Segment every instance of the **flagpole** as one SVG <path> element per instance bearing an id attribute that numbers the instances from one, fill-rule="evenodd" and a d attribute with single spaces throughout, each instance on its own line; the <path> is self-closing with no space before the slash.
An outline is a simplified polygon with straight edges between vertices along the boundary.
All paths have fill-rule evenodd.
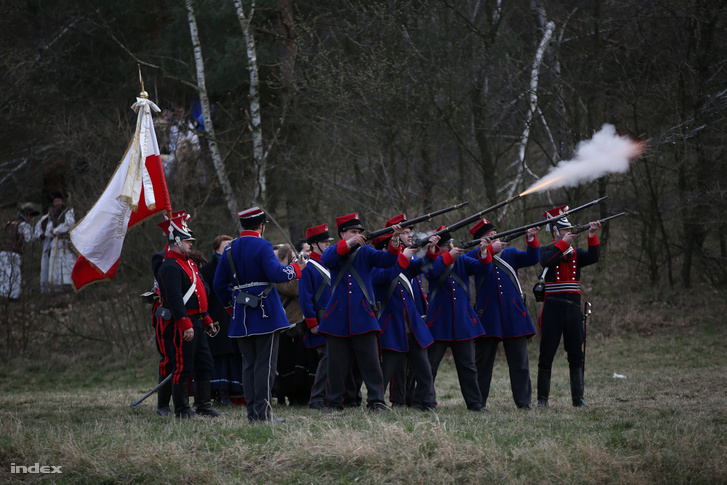
<path id="1" fill-rule="evenodd" d="M 141 67 L 140 64 L 137 64 L 138 68 L 139 76 L 139 80 L 141 88 L 141 91 L 139 96 L 144 99 L 148 99 L 148 93 L 145 91 L 143 79 L 141 71 Z M 172 217 L 171 200 L 170 201 L 170 206 L 166 213 L 169 219 L 173 218 Z"/>

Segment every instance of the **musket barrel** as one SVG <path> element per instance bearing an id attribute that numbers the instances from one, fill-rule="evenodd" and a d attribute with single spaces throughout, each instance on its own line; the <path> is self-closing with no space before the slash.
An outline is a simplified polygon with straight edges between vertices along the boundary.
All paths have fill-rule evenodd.
<path id="1" fill-rule="evenodd" d="M 447 208 L 439 210 L 411 219 L 405 220 L 398 224 L 402 227 L 408 227 L 422 222 L 429 221 L 434 217 L 453 211 L 469 204 L 469 200 L 464 202 L 459 203 Z M 366 234 L 366 239 L 369 240 L 389 234 L 394 232 L 392 227 L 387 227 Z"/>

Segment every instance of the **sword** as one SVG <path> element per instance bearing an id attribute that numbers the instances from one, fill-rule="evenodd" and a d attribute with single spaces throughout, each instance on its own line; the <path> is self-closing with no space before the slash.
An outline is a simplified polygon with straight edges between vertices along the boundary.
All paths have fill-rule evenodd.
<path id="1" fill-rule="evenodd" d="M 588 318 L 592 312 L 591 308 L 592 306 L 590 302 L 586 301 L 583 316 L 584 335 L 583 344 L 583 367 L 582 365 L 583 379 L 585 375 L 586 346 L 587 340 L 587 334 Z"/>
<path id="2" fill-rule="evenodd" d="M 296 251 L 295 246 L 290 239 L 287 234 L 280 225 L 271 214 L 267 211 L 260 204 L 256 204 L 265 212 L 266 219 L 267 217 L 279 230 L 285 239 L 292 249 L 293 253 L 297 259 L 301 259 L 300 254 Z"/>
<path id="3" fill-rule="evenodd" d="M 141 403 L 155 392 L 169 381 L 173 377 L 173 373 L 170 373 L 166 378 L 157 384 L 157 385 L 136 401 L 135 401 L 130 405 L 132 409 L 137 408 Z"/>

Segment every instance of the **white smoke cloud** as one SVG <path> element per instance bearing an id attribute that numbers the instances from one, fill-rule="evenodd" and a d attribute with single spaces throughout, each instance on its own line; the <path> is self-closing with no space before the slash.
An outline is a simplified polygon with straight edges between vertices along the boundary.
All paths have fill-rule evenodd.
<path id="1" fill-rule="evenodd" d="M 575 157 L 571 160 L 561 161 L 543 177 L 522 193 L 536 192 L 566 187 L 572 187 L 595 180 L 610 173 L 625 173 L 628 169 L 631 160 L 641 155 L 644 150 L 644 142 L 637 142 L 628 137 L 617 135 L 614 125 L 604 124 L 592 139 L 580 142 L 576 148 Z"/>

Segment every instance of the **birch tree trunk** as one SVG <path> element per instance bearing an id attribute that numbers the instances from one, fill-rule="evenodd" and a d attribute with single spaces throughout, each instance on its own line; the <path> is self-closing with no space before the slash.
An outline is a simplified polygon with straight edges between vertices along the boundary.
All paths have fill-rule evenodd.
<path id="1" fill-rule="evenodd" d="M 192 0 L 185 0 L 187 10 L 191 36 L 194 52 L 197 74 L 197 86 L 203 117 L 206 135 L 212 159 L 228 208 L 232 217 L 237 220 L 237 203 L 224 166 L 217 143 L 211 116 L 210 105 L 207 91 L 204 64 L 194 8 Z"/>
<path id="2" fill-rule="evenodd" d="M 258 201 L 264 206 L 266 199 L 266 164 L 267 154 L 263 148 L 263 138 L 261 122 L 258 68 L 257 64 L 255 40 L 250 25 L 255 7 L 255 0 L 251 2 L 250 14 L 246 16 L 242 6 L 241 0 L 233 0 L 246 44 L 246 50 L 250 80 L 249 94 L 250 98 L 250 109 L 254 164 L 256 180 L 253 192 L 253 201 Z"/>
<path id="3" fill-rule="evenodd" d="M 553 21 L 548 21 L 545 26 L 545 31 L 536 52 L 531 71 L 530 93 L 529 100 L 529 108 L 527 112 L 524 128 L 519 140 L 517 165 L 518 169 L 516 177 L 511 183 L 508 193 L 508 198 L 514 196 L 523 179 L 524 171 L 527 171 L 531 173 L 525 161 L 525 152 L 529 139 L 532 122 L 538 106 L 538 94 L 539 72 L 546 46 L 548 45 L 555 29 L 555 25 Z"/>

